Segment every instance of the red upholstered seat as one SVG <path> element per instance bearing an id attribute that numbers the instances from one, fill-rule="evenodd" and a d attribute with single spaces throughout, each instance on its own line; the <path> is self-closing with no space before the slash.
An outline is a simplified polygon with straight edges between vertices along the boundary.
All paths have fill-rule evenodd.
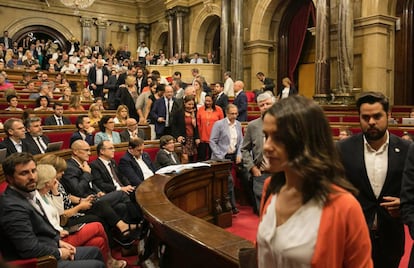
<path id="1" fill-rule="evenodd" d="M 72 135 L 73 132 L 49 132 L 45 135 L 49 136 L 50 142 L 54 142 L 63 141 L 62 149 L 69 149 L 70 147 L 70 139 Z"/>
<path id="2" fill-rule="evenodd" d="M 248 102 L 253 102 L 254 104 L 255 100 L 255 93 L 250 91 L 245 91 L 245 93 L 247 97 Z"/>

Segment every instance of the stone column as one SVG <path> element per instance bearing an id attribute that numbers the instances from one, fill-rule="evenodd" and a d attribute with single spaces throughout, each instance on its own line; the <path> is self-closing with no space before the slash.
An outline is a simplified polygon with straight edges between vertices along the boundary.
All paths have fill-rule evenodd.
<path id="1" fill-rule="evenodd" d="M 226 71 L 231 71 L 231 60 L 230 55 L 231 57 L 230 44 L 230 4 L 230 0 L 222 0 L 222 10 L 221 23 L 220 50 L 221 59 L 220 59 L 222 70 L 222 74 Z"/>
<path id="2" fill-rule="evenodd" d="M 138 47 L 143 40 L 149 47 L 149 43 L 147 39 L 148 33 L 151 25 L 143 23 L 139 23 L 135 25 L 137 26 L 135 27 L 138 32 Z"/>
<path id="3" fill-rule="evenodd" d="M 169 49 L 168 54 L 169 56 L 166 55 L 167 58 L 172 56 L 173 54 L 174 56 L 174 45 L 176 41 L 174 37 L 174 22 L 175 14 L 174 10 L 170 9 L 171 10 L 167 10 L 168 28 L 168 47 Z"/>
<path id="4" fill-rule="evenodd" d="M 95 22 L 96 27 L 97 25 L 97 32 L 98 40 L 101 46 L 101 47 L 105 48 L 106 46 L 106 30 L 108 25 L 108 21 L 104 19 L 100 18 L 98 18 Z"/>
<path id="5" fill-rule="evenodd" d="M 354 30 L 353 19 L 353 6 L 352 1 L 348 0 L 342 0 L 338 2 L 339 15 L 338 18 L 338 57 L 338 88 L 341 93 L 351 93 L 353 88 L 353 60 L 354 56 L 353 49 L 353 34 Z"/>
<path id="6" fill-rule="evenodd" d="M 85 40 L 91 41 L 91 27 L 93 23 L 93 19 L 88 17 L 83 17 L 79 19 L 82 27 L 82 39 L 81 44 L 83 44 Z"/>
<path id="7" fill-rule="evenodd" d="M 233 21 L 232 19 L 233 27 L 232 45 L 231 61 L 232 71 L 234 75 L 234 79 L 239 80 L 244 79 L 243 68 L 243 17 L 242 19 L 243 13 L 243 0 L 233 0 L 233 8 L 232 6 L 233 14 Z"/>
<path id="8" fill-rule="evenodd" d="M 330 24 L 330 0 L 317 0 L 316 3 L 316 9 L 317 13 L 316 15 L 315 50 L 315 94 L 325 94 L 330 93 L 330 34 L 329 28 Z"/>
<path id="9" fill-rule="evenodd" d="M 178 6 L 174 8 L 176 17 L 176 33 L 175 38 L 176 38 L 175 42 L 176 46 L 176 53 L 182 53 L 184 50 L 184 34 L 183 19 L 184 15 L 188 13 L 189 9 L 185 7 Z"/>

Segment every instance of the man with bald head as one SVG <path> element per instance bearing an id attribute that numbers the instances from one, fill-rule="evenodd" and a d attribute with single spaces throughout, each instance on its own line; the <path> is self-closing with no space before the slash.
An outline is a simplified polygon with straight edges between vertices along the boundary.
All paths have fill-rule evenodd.
<path id="1" fill-rule="evenodd" d="M 161 136 L 171 134 L 172 113 L 174 108 L 177 104 L 175 101 L 173 88 L 169 85 L 165 85 L 165 91 L 164 96 L 155 101 L 152 108 L 151 113 L 152 118 L 155 120 L 155 130 L 157 139 L 159 139 Z"/>
<path id="2" fill-rule="evenodd" d="M 145 140 L 145 134 L 143 130 L 138 128 L 138 124 L 135 118 L 129 118 L 126 120 L 126 124 L 127 128 L 123 130 L 120 134 L 121 140 L 121 142 L 128 142 L 131 140 L 130 139 L 139 137 Z"/>
<path id="3" fill-rule="evenodd" d="M 93 91 L 94 98 L 99 97 L 104 97 L 103 90 L 104 85 L 110 75 L 108 69 L 104 67 L 104 63 L 102 59 L 98 59 L 95 66 L 89 69 L 88 78 L 89 89 Z"/>
<path id="4" fill-rule="evenodd" d="M 239 122 L 243 122 L 247 121 L 248 117 L 247 116 L 247 110 L 248 104 L 247 97 L 243 90 L 244 88 L 244 84 L 242 81 L 238 80 L 234 83 L 234 89 L 235 97 L 233 103 L 233 104 L 237 106 L 238 110 L 238 115 L 237 119 Z"/>

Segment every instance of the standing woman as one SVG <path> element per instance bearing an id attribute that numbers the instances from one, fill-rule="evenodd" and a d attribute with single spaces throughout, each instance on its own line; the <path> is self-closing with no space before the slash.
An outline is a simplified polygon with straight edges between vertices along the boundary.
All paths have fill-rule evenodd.
<path id="1" fill-rule="evenodd" d="M 289 96 L 298 94 L 298 92 L 296 88 L 288 77 L 286 77 L 282 79 L 283 88 L 279 91 L 277 96 L 277 100 L 283 99 L 289 97 Z"/>
<path id="2" fill-rule="evenodd" d="M 118 144 L 122 142 L 121 141 L 120 134 L 116 131 L 114 131 L 115 125 L 114 118 L 113 118 L 109 115 L 104 115 L 101 119 L 98 124 L 99 126 L 100 132 L 96 133 L 94 140 L 95 145 L 98 145 L 101 141 L 105 140 L 109 140 L 110 141 L 114 144 Z"/>
<path id="3" fill-rule="evenodd" d="M 197 108 L 199 108 L 204 105 L 206 93 L 203 89 L 202 83 L 199 79 L 195 79 L 197 80 L 194 80 L 194 88 L 196 93 L 195 98 L 195 102 L 197 106 Z"/>
<path id="4" fill-rule="evenodd" d="M 182 156 L 181 163 L 186 163 L 195 161 L 194 157 L 197 153 L 197 146 L 200 142 L 198 129 L 197 124 L 197 112 L 195 106 L 194 96 L 189 95 L 184 97 L 184 104 L 183 108 L 178 111 L 173 115 L 173 119 L 171 127 L 172 129 L 172 135 L 176 138 L 177 142 L 183 143 Z"/>
<path id="5" fill-rule="evenodd" d="M 129 113 L 129 117 L 133 118 L 139 121 L 139 117 L 136 108 L 135 108 L 138 95 L 136 84 L 136 78 L 131 75 L 127 77 L 124 85 L 119 86 L 119 92 L 118 90 L 119 96 L 120 104 L 126 105 L 128 107 Z"/>
<path id="6" fill-rule="evenodd" d="M 153 140 L 156 138 L 155 129 L 155 123 L 156 119 L 152 118 L 150 112 L 156 100 L 163 97 L 165 90 L 165 85 L 154 82 L 150 84 L 151 89 L 151 93 L 148 98 L 145 106 L 144 119 L 147 121 L 140 121 L 141 124 L 147 122 L 149 119 L 149 125 L 151 129 L 151 140 Z"/>
<path id="7" fill-rule="evenodd" d="M 211 155 L 211 150 L 209 146 L 209 143 L 211 131 L 215 122 L 224 118 L 224 115 L 221 107 L 215 105 L 213 101 L 213 97 L 209 92 L 205 97 L 204 106 L 200 107 L 197 112 L 197 124 L 199 132 L 200 139 L 200 143 L 198 147 L 198 153 L 197 160 L 202 161 L 210 159 Z"/>
<path id="8" fill-rule="evenodd" d="M 370 238 L 362 210 L 358 202 L 352 194 L 356 192 L 355 188 L 345 179 L 345 173 L 334 144 L 330 127 L 322 109 L 312 101 L 300 96 L 292 96 L 273 105 L 265 114 L 263 120 L 263 131 L 266 138 L 263 149 L 264 156 L 267 160 L 267 170 L 274 174 L 265 181 L 261 207 L 261 220 L 259 224 L 257 237 L 258 259 L 258 267 L 365 267 L 372 267 Z"/>

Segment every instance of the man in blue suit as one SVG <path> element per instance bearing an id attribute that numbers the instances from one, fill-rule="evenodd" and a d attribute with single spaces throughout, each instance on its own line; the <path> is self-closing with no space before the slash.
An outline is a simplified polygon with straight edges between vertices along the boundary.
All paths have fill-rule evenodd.
<path id="1" fill-rule="evenodd" d="M 144 146 L 144 140 L 140 138 L 134 138 L 130 140 L 128 147 L 128 151 L 122 157 L 119 162 L 119 170 L 121 170 L 123 174 L 130 182 L 132 186 L 139 186 L 139 184 L 149 177 L 153 175 L 156 169 L 155 168 L 148 153 L 143 152 Z"/>
<path id="2" fill-rule="evenodd" d="M 165 88 L 165 92 L 163 97 L 155 101 L 152 108 L 151 113 L 152 118 L 155 120 L 155 130 L 157 139 L 164 135 L 171 135 L 171 123 L 173 116 L 172 116 L 173 106 L 178 104 L 175 104 L 175 98 L 173 97 L 174 93 L 173 88 L 168 84 Z"/>
<path id="3" fill-rule="evenodd" d="M 247 113 L 248 102 L 247 97 L 243 90 L 244 88 L 244 83 L 239 80 L 234 83 L 234 87 L 235 97 L 233 103 L 233 104 L 237 106 L 238 110 L 238 114 L 237 119 L 240 122 L 245 122 L 248 120 Z"/>
<path id="4" fill-rule="evenodd" d="M 101 268 L 105 267 L 102 256 L 98 248 L 94 247 L 75 247 L 68 243 L 60 239 L 59 231 L 55 230 L 45 215 L 45 211 L 39 200 L 40 196 L 36 190 L 37 177 L 36 164 L 32 155 L 25 153 L 14 153 L 3 162 L 3 169 L 6 179 L 9 184 L 5 192 L 0 198 L 0 249 L 4 259 L 9 260 L 36 258 L 47 255 L 52 255 L 58 260 L 58 267 L 82 267 Z"/>
<path id="5" fill-rule="evenodd" d="M 242 130 L 240 122 L 236 120 L 238 115 L 238 111 L 237 107 L 233 104 L 229 104 L 227 107 L 226 112 L 227 117 L 218 121 L 214 123 L 210 137 L 210 146 L 212 153 L 211 159 L 229 159 L 237 164 L 241 163 L 242 156 L 241 151 L 241 146 L 243 141 Z M 236 203 L 234 194 L 234 190 L 233 179 L 230 172 L 228 184 L 229 194 L 232 210 L 233 213 L 236 214 L 240 211 L 236 208 Z"/>

